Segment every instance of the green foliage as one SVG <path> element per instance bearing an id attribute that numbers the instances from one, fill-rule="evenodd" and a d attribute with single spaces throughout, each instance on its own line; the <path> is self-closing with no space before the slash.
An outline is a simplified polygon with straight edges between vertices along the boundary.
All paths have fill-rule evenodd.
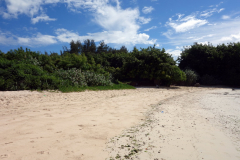
<path id="1" fill-rule="evenodd" d="M 219 80 L 212 76 L 205 74 L 207 75 L 202 76 L 201 79 L 201 84 L 206 85 L 214 85 L 222 83 L 219 81 Z"/>
<path id="2" fill-rule="evenodd" d="M 178 60 L 180 61 L 179 66 L 181 69 L 190 68 L 194 70 L 198 73 L 200 77 L 201 83 L 212 84 L 236 85 L 240 86 L 240 64 L 239 66 L 240 58 L 240 43 L 230 43 L 226 45 L 224 44 L 219 45 L 215 47 L 210 44 L 206 45 L 196 43 L 189 48 L 185 48 L 181 54 L 181 55 Z"/>
<path id="3" fill-rule="evenodd" d="M 121 70 L 121 74 L 125 76 L 121 78 L 130 79 L 137 79 L 135 80 L 144 79 L 155 80 L 159 80 L 168 85 L 173 82 L 180 81 L 180 80 L 184 81 L 185 77 L 184 73 L 176 66 L 176 63 L 171 56 L 167 53 L 165 53 L 165 49 L 160 50 L 153 47 L 149 47 L 145 49 L 137 50 L 136 48 L 130 53 L 129 57 L 125 59 L 125 61 Z"/>
<path id="4" fill-rule="evenodd" d="M 45 72 L 38 66 L 30 64 L 22 63 L 15 64 L 13 63 L 7 67 L 3 70 L 1 67 L 0 72 L 0 89 L 3 90 L 20 90 L 41 89 L 54 89 L 58 88 L 59 82 L 54 76 L 50 76 Z M 0 64 L 2 67 L 2 64 L 0 60 Z"/>
<path id="5" fill-rule="evenodd" d="M 139 50 L 135 48 L 132 52 L 128 52 L 127 48 L 123 46 L 119 50 L 109 47 L 102 41 L 97 48 L 93 40 L 87 40 L 82 43 L 79 41 L 70 43 L 71 50 L 66 50 L 60 54 L 55 53 L 47 54 L 49 53 L 42 54 L 38 52 L 33 52 L 28 49 L 24 50 L 20 48 L 16 50 L 11 50 L 5 54 L 0 51 L 0 90 L 9 90 L 56 89 L 69 87 L 70 88 L 82 88 L 92 86 L 92 87 L 99 86 L 108 86 L 107 88 L 114 86 L 113 82 L 119 83 L 119 86 L 124 85 L 118 81 L 126 81 L 146 79 L 149 80 L 160 80 L 164 85 L 169 85 L 178 81 L 184 81 L 186 78 L 185 73 L 176 66 L 176 63 L 170 55 L 166 53 L 164 49 L 156 49 L 155 46 Z"/>
<path id="6" fill-rule="evenodd" d="M 190 69 L 187 69 L 184 71 L 186 75 L 186 83 L 185 81 L 186 85 L 190 86 L 195 84 L 198 78 L 198 77 L 197 73 Z"/>
<path id="7" fill-rule="evenodd" d="M 78 87 L 95 86 L 108 86 L 112 85 L 111 79 L 111 75 L 109 74 L 99 74 L 94 72 L 88 71 L 81 71 L 80 69 L 72 68 L 73 69 L 66 70 L 60 69 L 55 72 L 55 75 L 61 79 L 62 81 L 62 86 L 73 86 Z"/>

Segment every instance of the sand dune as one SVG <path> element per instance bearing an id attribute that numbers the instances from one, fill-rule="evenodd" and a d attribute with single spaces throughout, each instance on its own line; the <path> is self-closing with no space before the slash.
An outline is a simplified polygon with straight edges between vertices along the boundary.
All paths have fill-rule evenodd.
<path id="1" fill-rule="evenodd" d="M 139 88 L 135 90 L 105 91 L 89 91 L 77 93 L 35 92 L 26 91 L 8 92 L 0 92 L 0 114 L 1 118 L 0 125 L 0 159 L 27 160 L 39 159 L 50 160 L 65 160 L 69 159 L 84 160 L 96 160 L 116 158 L 123 159 L 129 158 L 145 160 L 152 159 L 156 160 L 187 159 L 240 159 L 240 107 L 240 90 L 205 88 L 181 87 L 177 87 L 174 89 L 158 88 Z"/>

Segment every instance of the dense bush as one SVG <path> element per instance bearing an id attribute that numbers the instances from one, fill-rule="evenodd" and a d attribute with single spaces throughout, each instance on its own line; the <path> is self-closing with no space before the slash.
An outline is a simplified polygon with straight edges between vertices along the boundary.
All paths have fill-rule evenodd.
<path id="1" fill-rule="evenodd" d="M 225 44 L 214 46 L 210 44 L 206 45 L 196 43 L 189 48 L 185 48 L 181 54 L 179 58 L 179 67 L 182 69 L 190 68 L 197 72 L 204 83 L 209 84 L 217 84 L 232 85 L 236 85 L 240 86 L 240 64 L 239 66 L 240 58 L 240 43 L 230 43 L 226 45 Z"/>
<path id="2" fill-rule="evenodd" d="M 169 85 L 178 81 L 184 81 L 186 77 L 185 73 L 176 66 L 176 63 L 173 59 L 170 54 L 166 53 L 164 49 L 158 49 L 154 47 L 149 47 L 145 49 L 142 48 L 139 50 L 135 48 L 132 52 L 128 52 L 125 46 L 118 50 L 109 47 L 102 42 L 101 42 L 99 46 L 94 45 L 94 41 L 86 40 L 83 44 L 79 42 L 75 43 L 73 40 L 70 44 L 72 49 L 63 51 L 60 55 L 56 53 L 52 53 L 49 55 L 48 53 L 42 54 L 38 52 L 33 52 L 28 49 L 24 50 L 21 48 L 7 52 L 6 54 L 0 51 L 0 90 L 14 90 L 37 89 L 57 89 L 67 87 L 108 86 L 112 86 L 113 82 L 134 80 L 138 81 L 143 79 L 152 81 L 156 80 L 160 81 L 165 85 Z"/>
<path id="3" fill-rule="evenodd" d="M 165 52 L 165 49 L 158 49 L 154 47 L 147 47 L 149 48 L 139 50 L 135 48 L 134 48 L 133 52 L 129 53 L 126 58 L 125 57 L 121 70 L 120 68 L 121 77 L 118 78 L 121 80 L 126 80 L 130 79 L 137 80 L 145 79 L 152 80 L 159 80 L 166 85 L 168 85 L 173 82 L 184 80 L 185 80 L 185 74 L 176 66 L 176 62 L 173 59 L 169 54 Z"/>
<path id="4" fill-rule="evenodd" d="M 12 63 L 8 66 L 7 67 L 6 65 L 4 69 L 0 68 L 0 89 L 3 90 L 19 90 L 40 89 L 54 89 L 58 88 L 59 84 L 60 84 L 57 78 L 49 75 L 45 72 L 38 66 L 30 64 L 20 63 L 16 64 Z M 0 60 L 0 66 L 3 66 L 3 62 L 2 64 Z"/>
<path id="5" fill-rule="evenodd" d="M 201 84 L 206 85 L 214 85 L 221 84 L 221 81 L 220 81 L 216 78 L 212 76 L 205 74 L 207 75 L 202 76 L 200 80 L 201 80 Z"/>

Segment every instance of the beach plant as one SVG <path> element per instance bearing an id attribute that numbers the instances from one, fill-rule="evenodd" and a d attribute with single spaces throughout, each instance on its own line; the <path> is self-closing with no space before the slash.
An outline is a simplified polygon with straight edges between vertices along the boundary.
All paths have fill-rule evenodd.
<path id="1" fill-rule="evenodd" d="M 111 80 L 112 80 L 111 74 L 99 74 L 92 71 L 83 71 L 80 69 L 73 68 L 68 70 L 60 69 L 55 71 L 55 75 L 60 79 L 64 81 L 63 82 L 62 86 L 74 86 L 78 87 L 95 86 L 111 86 L 112 84 Z"/>
<path id="2" fill-rule="evenodd" d="M 190 69 L 187 69 L 184 71 L 186 75 L 186 79 L 185 84 L 189 86 L 192 85 L 194 85 L 196 82 L 198 78 L 198 77 L 197 73 Z"/>

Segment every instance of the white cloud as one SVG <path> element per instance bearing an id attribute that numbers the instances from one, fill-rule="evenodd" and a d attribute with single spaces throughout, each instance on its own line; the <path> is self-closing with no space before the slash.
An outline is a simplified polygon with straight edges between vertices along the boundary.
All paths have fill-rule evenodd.
<path id="1" fill-rule="evenodd" d="M 142 10 L 143 13 L 146 14 L 150 13 L 155 9 L 151 6 L 149 7 L 145 6 Z"/>
<path id="2" fill-rule="evenodd" d="M 166 25 L 171 27 L 177 32 L 185 32 L 187 31 L 206 24 L 209 22 L 206 20 L 202 19 L 198 19 L 193 15 L 189 15 L 191 16 L 187 16 L 183 18 L 178 18 L 178 20 L 172 20 L 170 17 L 169 22 L 166 23 Z"/>
<path id="3" fill-rule="evenodd" d="M 218 7 L 222 4 L 224 3 L 222 2 L 218 3 L 220 4 L 215 5 L 211 5 L 208 7 Z"/>
<path id="4" fill-rule="evenodd" d="M 237 34 L 232 34 L 229 36 L 223 37 L 219 40 L 222 41 L 235 42 L 237 41 L 240 42 L 240 32 Z"/>
<path id="5" fill-rule="evenodd" d="M 0 29 L 0 44 L 5 45 L 16 45 L 17 44 L 16 40 L 15 40 L 13 35 L 9 32 L 2 32 Z"/>
<path id="6" fill-rule="evenodd" d="M 227 20 L 225 19 L 230 19 L 231 17 L 227 15 L 224 15 L 223 14 L 222 19 Z"/>
<path id="7" fill-rule="evenodd" d="M 150 22 L 151 20 L 151 18 L 148 18 L 140 17 L 138 18 L 140 23 L 142 24 L 146 24 Z"/>
<path id="8" fill-rule="evenodd" d="M 41 33 L 37 33 L 39 34 L 32 36 L 34 37 L 19 37 L 17 38 L 17 42 L 22 45 L 32 46 L 36 46 L 49 45 L 57 43 L 57 41 L 55 37 L 56 36 L 46 35 L 42 35 Z"/>
<path id="9" fill-rule="evenodd" d="M 125 31 L 106 31 L 94 33 L 88 33 L 88 34 L 84 36 L 80 36 L 76 31 L 76 33 L 69 31 L 65 29 L 58 29 L 57 31 L 56 29 L 57 38 L 59 41 L 68 43 L 72 40 L 78 40 L 82 41 L 88 39 L 94 39 L 95 41 L 95 42 L 103 40 L 107 43 L 112 43 L 128 45 L 131 44 L 131 45 L 138 44 L 148 44 L 152 45 L 156 43 L 156 41 L 155 39 L 149 40 L 150 36 L 144 33 L 142 33 L 138 34 Z"/>
<path id="10" fill-rule="evenodd" d="M 237 19 L 231 19 L 227 21 L 225 21 L 213 22 L 217 25 L 205 25 L 193 30 L 189 33 L 190 32 L 182 32 L 176 33 L 169 31 L 168 32 L 170 33 L 163 33 L 163 35 L 164 35 L 168 38 L 169 42 L 166 43 L 179 46 L 184 46 L 193 44 L 195 42 L 206 44 L 209 42 L 213 44 L 214 45 L 225 43 L 234 42 L 239 42 L 240 40 L 240 31 L 239 24 L 240 18 Z"/>
<path id="11" fill-rule="evenodd" d="M 40 15 L 42 16 L 38 16 L 36 17 L 31 19 L 32 23 L 35 24 L 39 22 L 40 21 L 56 21 L 56 19 L 55 18 L 51 18 L 48 16 L 44 14 Z"/>
<path id="12" fill-rule="evenodd" d="M 173 20 L 174 16 L 170 18 L 168 22 L 166 22 L 166 26 L 168 26 L 172 28 L 176 33 L 186 32 L 194 29 L 205 25 L 206 24 L 213 25 L 209 23 L 207 19 L 207 18 L 211 16 L 215 13 L 219 13 L 225 9 L 223 8 L 219 9 L 217 8 L 213 8 L 211 9 L 205 10 L 201 12 L 196 12 L 191 14 L 191 15 L 186 16 L 183 14 L 181 14 L 179 13 L 175 15 L 178 17 L 176 20 Z M 169 37 L 172 33 L 173 35 L 173 31 L 171 29 L 164 33 L 164 35 Z M 221 3 L 218 5 L 217 5 L 218 7 Z"/>
<path id="13" fill-rule="evenodd" d="M 43 0 L 10 0 L 5 0 L 6 2 L 7 8 L 7 12 L 4 12 L 3 15 L 4 18 L 17 18 L 19 14 L 25 14 L 31 17 L 32 17 L 37 14 L 38 14 L 41 9 L 42 9 L 41 6 L 43 4 Z"/>
<path id="14" fill-rule="evenodd" d="M 40 33 L 36 33 L 38 34 L 31 36 L 33 37 L 20 37 L 13 34 L 9 32 L 3 33 L 0 29 L 0 44 L 7 45 L 20 45 L 33 46 L 37 46 L 48 45 L 57 43 L 57 40 L 55 36 L 47 35 L 43 35 Z"/>
<path id="15" fill-rule="evenodd" d="M 219 10 L 218 9 L 218 13 L 219 13 L 224 10 L 226 9 L 222 8 Z"/>
<path id="16" fill-rule="evenodd" d="M 43 11 L 42 6 L 47 4 L 60 3 L 65 3 L 70 10 L 78 11 L 82 9 L 87 10 L 91 12 L 93 17 L 92 21 L 98 25 L 101 26 L 103 31 L 95 33 L 89 33 L 86 35 L 82 35 L 80 36 L 77 32 L 69 31 L 65 29 L 59 29 L 55 31 L 57 36 L 43 35 L 38 34 L 37 36 L 29 37 L 19 37 L 18 40 L 21 43 L 26 44 L 31 42 L 38 42 L 42 44 L 45 43 L 39 40 L 46 38 L 46 44 L 51 44 L 56 43 L 56 40 L 69 43 L 73 38 L 74 40 L 81 39 L 93 39 L 96 41 L 104 40 L 106 42 L 126 44 L 153 44 L 157 41 L 149 38 L 151 37 L 144 33 L 138 33 L 139 28 L 140 30 L 140 25 L 148 23 L 151 21 L 151 18 L 140 17 L 140 13 L 138 8 L 134 8 L 122 9 L 118 0 L 66 0 L 7 0 L 7 12 L 5 12 L 5 18 L 9 18 L 12 17 L 16 18 L 20 14 L 25 14 L 31 17 L 32 23 L 36 23 L 40 21 L 52 21 L 57 19 L 49 18 Z M 37 16 L 34 18 L 32 17 Z"/>
<path id="17" fill-rule="evenodd" d="M 147 29 L 143 30 L 145 31 L 149 31 L 153 29 L 156 29 L 157 27 L 158 26 L 155 26 L 151 27 Z"/>
<path id="18" fill-rule="evenodd" d="M 234 12 L 228 15 L 223 15 L 222 18 L 223 19 L 225 20 L 233 18 L 239 18 L 239 16 L 240 12 Z"/>
<path id="19" fill-rule="evenodd" d="M 175 49 L 167 49 L 166 52 L 167 53 L 171 54 L 173 57 L 177 57 L 181 55 L 179 54 L 183 52 L 182 51 L 178 49 L 173 50 Z"/>
<path id="20" fill-rule="evenodd" d="M 215 34 L 211 34 L 207 35 L 195 38 L 191 38 L 195 41 L 196 41 L 206 38 L 215 36 L 213 35 Z"/>
<path id="21" fill-rule="evenodd" d="M 219 9 L 215 8 L 207 10 L 206 10 L 202 12 L 201 11 L 200 17 L 206 17 L 204 18 L 212 16 L 215 12 L 219 13 L 225 9 L 223 8 Z"/>
<path id="22" fill-rule="evenodd" d="M 77 34 L 79 33 L 75 33 L 62 28 L 61 29 L 57 29 L 56 32 L 57 36 L 56 38 L 61 42 L 66 42 L 68 43 L 72 41 L 72 40 L 77 41 L 75 40 L 80 40 L 81 37 Z M 81 40 L 83 40 L 82 38 Z"/>
<path id="23" fill-rule="evenodd" d="M 81 8 L 89 8 L 93 9 L 98 7 L 100 4 L 100 6 L 104 4 L 108 3 L 108 0 L 4 0 L 6 1 L 6 5 L 7 7 L 5 12 L 1 13 L 3 16 L 3 18 L 18 18 L 18 15 L 23 14 L 24 14 L 30 17 L 35 17 L 33 16 L 44 14 L 43 7 L 43 5 L 59 3 L 63 3 L 67 4 L 68 8 L 72 11 L 74 11 L 78 12 L 78 9 Z"/>
<path id="24" fill-rule="evenodd" d="M 150 22 L 152 18 L 148 18 L 140 17 L 140 15 L 139 11 L 137 8 L 133 9 L 129 8 L 124 10 L 120 8 L 120 4 L 118 0 L 116 0 L 116 6 L 113 6 L 107 3 L 90 6 L 92 11 L 94 10 L 93 14 L 94 18 L 94 22 L 103 27 L 103 31 L 101 32 L 93 33 L 89 33 L 85 36 L 81 36 L 81 38 L 85 39 L 90 38 L 88 39 L 93 39 L 96 41 L 104 40 L 106 43 L 111 42 L 111 43 L 132 44 L 153 44 L 157 41 L 155 40 L 148 39 L 150 38 L 148 34 L 142 33 L 137 33 L 140 28 L 140 24 L 145 24 Z"/>

